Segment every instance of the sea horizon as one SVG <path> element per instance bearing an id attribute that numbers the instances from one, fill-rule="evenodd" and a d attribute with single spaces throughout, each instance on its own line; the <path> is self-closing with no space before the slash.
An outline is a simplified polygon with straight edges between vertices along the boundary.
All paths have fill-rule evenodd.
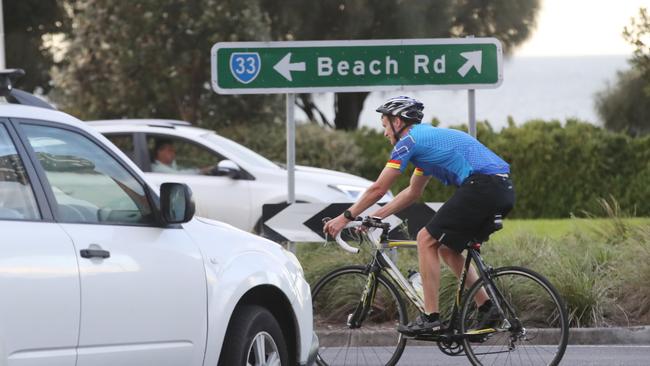
<path id="1" fill-rule="evenodd" d="M 615 85 L 617 72 L 629 69 L 629 55 L 592 55 L 588 56 L 512 56 L 503 59 L 503 81 L 500 86 L 494 89 L 477 89 L 475 93 L 476 97 L 476 121 L 488 121 L 496 131 L 507 126 L 510 116 L 518 126 L 530 120 L 558 120 L 562 122 L 573 118 L 597 125 L 603 125 L 595 110 L 595 94 L 605 90 L 608 85 Z M 468 99 L 466 90 L 444 90 L 408 92 L 397 90 L 393 92 L 373 92 L 367 98 L 360 116 L 359 126 L 380 128 L 379 118 L 374 109 L 391 96 L 406 94 L 420 100 L 425 104 L 424 121 L 431 121 L 434 117 L 438 119 L 442 127 L 467 123 L 468 117 Z M 333 93 L 314 94 L 314 100 L 330 121 L 333 121 Z M 301 120 L 307 119 L 297 108 L 296 119 Z"/>

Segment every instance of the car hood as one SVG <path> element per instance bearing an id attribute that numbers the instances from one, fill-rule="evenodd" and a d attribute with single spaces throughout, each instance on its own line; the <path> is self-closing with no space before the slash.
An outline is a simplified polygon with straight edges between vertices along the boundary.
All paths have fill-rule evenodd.
<path id="1" fill-rule="evenodd" d="M 331 184 L 344 184 L 357 185 L 365 187 L 370 186 L 373 182 L 361 177 L 351 174 L 327 169 L 296 165 L 296 175 L 297 179 L 307 179 L 322 182 L 327 182 Z"/>
<path id="2" fill-rule="evenodd" d="M 276 243 L 261 237 L 237 228 L 229 224 L 223 222 L 197 216 L 190 221 L 182 225 L 187 228 L 188 234 L 207 252 L 211 252 L 217 248 L 232 250 L 236 247 L 238 251 L 245 250 L 259 250 L 276 254 L 280 253 L 282 247 Z M 215 238 L 220 238 L 216 243 Z"/>

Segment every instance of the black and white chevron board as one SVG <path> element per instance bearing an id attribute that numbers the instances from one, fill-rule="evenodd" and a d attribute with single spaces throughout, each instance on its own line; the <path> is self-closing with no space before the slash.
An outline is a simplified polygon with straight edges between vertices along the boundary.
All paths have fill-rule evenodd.
<path id="1" fill-rule="evenodd" d="M 277 242 L 325 242 L 322 219 L 326 217 L 334 218 L 352 205 L 348 203 L 296 203 L 292 204 L 281 203 L 277 204 L 263 204 L 263 214 L 262 219 L 263 223 L 262 232 L 263 236 Z M 400 212 L 383 219 L 391 224 L 390 238 L 395 239 L 415 239 L 418 231 L 431 219 L 442 203 L 436 202 L 432 203 L 420 203 L 414 204 Z M 360 216 L 368 215 L 376 211 L 380 206 L 374 205 L 362 213 Z"/>

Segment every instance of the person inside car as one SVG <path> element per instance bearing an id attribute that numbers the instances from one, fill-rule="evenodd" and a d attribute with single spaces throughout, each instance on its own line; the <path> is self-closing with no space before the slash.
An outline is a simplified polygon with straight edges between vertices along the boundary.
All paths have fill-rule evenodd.
<path id="1" fill-rule="evenodd" d="M 176 161 L 176 150 L 173 141 L 166 139 L 158 139 L 155 141 L 154 154 L 153 153 L 154 160 L 151 166 L 152 172 L 158 173 L 177 174 L 196 174 L 209 175 L 214 171 L 215 167 L 211 166 L 200 168 L 179 168 Z"/>

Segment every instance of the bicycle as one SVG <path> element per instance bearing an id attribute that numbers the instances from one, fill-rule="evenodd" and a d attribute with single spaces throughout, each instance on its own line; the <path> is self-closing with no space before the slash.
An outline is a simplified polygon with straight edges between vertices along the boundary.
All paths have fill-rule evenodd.
<path id="1" fill-rule="evenodd" d="M 389 240 L 390 224 L 375 218 L 368 217 L 350 222 L 345 228 L 364 226 L 369 230 L 360 232 L 360 244 L 369 243 L 373 253 L 369 264 L 344 266 L 329 272 L 316 283 L 312 291 L 315 330 L 321 341 L 317 362 L 320 366 L 349 365 L 395 365 L 403 353 L 407 339 L 437 343 L 439 349 L 449 356 L 466 356 L 473 365 L 523 364 L 528 365 L 558 365 L 567 347 L 569 323 L 564 302 L 550 282 L 541 275 L 529 269 L 513 266 L 494 269 L 486 264 L 480 253 L 482 242 L 470 241 L 467 245 L 464 269 L 458 281 L 453 306 L 449 317 L 444 320 L 440 331 L 433 334 L 408 337 L 396 331 L 398 324 L 408 324 L 407 308 L 401 293 L 420 312 L 424 312 L 424 302 L 422 297 L 404 276 L 386 253 L 389 248 L 415 247 L 416 241 Z M 473 298 L 483 287 L 498 310 L 499 319 L 494 319 L 489 327 L 476 327 L 482 321 Z M 465 289 L 466 274 L 473 261 L 480 278 L 469 289 Z M 340 247 L 351 253 L 358 253 L 359 249 L 348 244 L 338 233 L 336 240 Z M 500 229 L 501 221 L 497 214 L 492 232 Z"/>

